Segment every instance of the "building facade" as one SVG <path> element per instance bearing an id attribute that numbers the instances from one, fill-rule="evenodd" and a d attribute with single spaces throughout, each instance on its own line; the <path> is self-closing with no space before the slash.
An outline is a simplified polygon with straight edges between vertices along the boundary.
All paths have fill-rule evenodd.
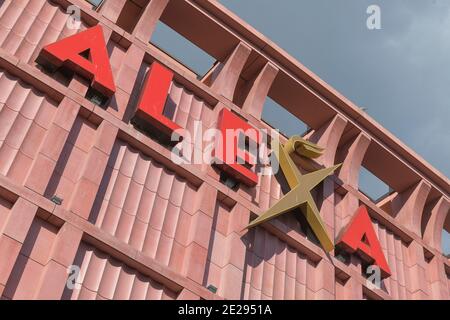
<path id="1" fill-rule="evenodd" d="M 442 230 L 450 231 L 450 181 L 357 107 L 265 37 L 214 0 L 2 0 L 0 5 L 0 295 L 2 299 L 450 299 L 450 261 L 442 254 Z M 282 174 L 248 176 L 249 166 L 174 163 L 168 136 L 180 127 L 193 134 L 195 122 L 205 130 L 219 127 L 227 114 L 231 122 L 262 130 L 273 129 L 260 118 L 267 95 L 311 128 L 301 138 L 323 148 L 319 157 L 292 156 L 302 175 L 339 164 L 339 168 L 311 191 L 325 232 L 336 246 L 328 252 L 302 212 L 288 212 L 247 230 L 248 224 L 278 203 L 289 190 Z M 359 251 L 346 251 L 337 245 L 360 208 L 365 208 L 389 269 L 378 287 L 368 280 L 367 269 L 374 257 Z M 198 75 L 150 42 L 158 20 L 165 24 L 218 60 L 205 75 Z M 363 166 L 388 185 L 392 192 L 375 202 L 359 190 L 358 174 Z M 81 23 L 72 17 L 79 7 Z M 290 137 L 280 136 L 280 142 L 286 146 Z M 57 55 L 74 54 L 69 60 Z"/>

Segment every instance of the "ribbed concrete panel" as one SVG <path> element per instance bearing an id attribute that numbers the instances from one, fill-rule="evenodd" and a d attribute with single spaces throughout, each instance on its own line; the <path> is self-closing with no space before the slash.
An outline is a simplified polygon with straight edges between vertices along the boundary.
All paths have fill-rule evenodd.
<path id="1" fill-rule="evenodd" d="M 125 300 L 129 299 L 142 300 L 175 300 L 178 294 L 164 286 L 160 283 L 127 266 L 127 265 L 103 252 L 83 242 L 82 242 L 77 254 L 76 261 L 81 266 L 80 275 L 76 283 L 80 286 L 72 291 L 68 290 L 64 293 L 64 298 L 88 300 Z"/>
<path id="2" fill-rule="evenodd" d="M 175 80 L 173 80 L 169 89 L 164 111 L 164 115 L 171 120 L 190 133 L 190 134 L 193 139 L 196 126 L 199 134 L 199 142 L 202 142 L 201 130 L 205 131 L 206 129 L 215 127 L 216 120 L 216 113 L 213 106 L 211 106 Z M 141 75 L 138 79 L 141 85 L 134 88 L 133 93 L 136 99 L 141 93 L 143 81 L 143 75 L 147 74 L 150 64 L 143 62 L 140 67 L 139 74 Z M 120 65 L 116 66 L 120 68 Z"/>
<path id="3" fill-rule="evenodd" d="M 228 230 L 230 217 L 231 213 L 229 208 L 219 202 L 218 202 L 215 207 L 213 227 L 212 233 L 206 266 L 206 273 L 204 281 L 204 285 L 207 286 L 211 285 L 219 289 L 218 290 L 219 294 L 224 295 L 225 275 L 225 267 L 228 263 L 229 253 L 231 249 L 231 243 L 228 237 Z"/>
<path id="4" fill-rule="evenodd" d="M 283 195 L 282 189 L 280 184 L 274 175 L 260 175 L 258 184 L 256 187 L 256 200 L 260 208 L 264 210 L 268 209 L 280 199 Z"/>
<path id="5" fill-rule="evenodd" d="M 19 0 L 17 1 L 6 1 L 4 5 L 6 7 L 0 17 L 0 46 L 9 53 L 16 56 L 25 62 L 33 62 L 37 57 L 40 51 L 44 45 L 49 44 L 66 37 L 75 34 L 78 30 L 68 28 L 66 23 L 69 16 L 64 9 L 52 2 L 45 0 L 39 0 L 27 1 Z M 79 30 L 83 30 L 87 27 L 82 23 Z"/>
<path id="6" fill-rule="evenodd" d="M 49 261 L 53 244 L 58 232 L 58 228 L 47 222 L 39 218 L 35 218 L 33 222 L 10 275 L 3 294 L 3 298 L 10 299 L 31 299 L 35 298 L 36 294 L 39 290 L 41 278 Z"/>
<path id="7" fill-rule="evenodd" d="M 19 184 L 23 183 L 45 137 L 55 114 L 57 107 L 57 103 L 36 90 L 27 84 L 5 72 L 0 71 L 0 111 L 0 174 L 7 176 Z"/>
<path id="8" fill-rule="evenodd" d="M 307 278 L 311 279 L 315 275 L 308 266 L 309 262 L 306 256 L 298 252 L 293 248 L 280 240 L 270 233 L 261 228 L 257 227 L 249 234 L 248 241 L 253 244 L 249 249 L 246 256 L 246 260 L 244 290 L 244 299 L 307 299 Z"/>
<path id="9" fill-rule="evenodd" d="M 385 256 L 392 273 L 391 277 L 383 280 L 382 285 L 387 292 L 395 299 L 410 299 L 413 288 L 412 288 L 410 279 L 414 279 L 414 275 L 409 274 L 411 271 L 406 262 L 407 256 L 407 244 L 405 243 L 391 231 L 377 221 L 373 220 L 373 224 Z M 425 279 L 424 280 L 423 286 L 428 286 Z"/>
<path id="10" fill-rule="evenodd" d="M 232 232 L 233 221 L 238 213 L 233 211 L 222 204 L 218 202 L 215 212 L 215 221 L 213 225 L 213 232 L 210 243 L 210 253 L 208 259 L 204 286 L 212 285 L 218 288 L 218 293 L 226 298 L 253 299 L 284 299 L 288 300 L 301 299 L 306 299 L 307 289 L 307 276 L 309 272 L 309 279 L 316 277 L 314 264 L 304 255 L 271 233 L 260 227 L 251 230 L 242 237 Z M 240 276 L 242 286 L 234 290 L 227 289 L 227 281 L 233 280 L 237 281 Z M 294 221 L 299 222 L 293 217 L 286 217 L 285 221 L 292 225 Z M 309 295 L 311 299 L 313 292 L 311 287 Z"/>
<path id="11" fill-rule="evenodd" d="M 174 81 L 169 91 L 169 98 L 166 104 L 165 111 L 168 115 L 173 114 L 173 121 L 193 134 L 194 132 L 194 125 L 195 121 L 201 121 L 204 125 L 209 123 L 213 112 L 212 107 L 205 103 L 203 101 Z"/>
<path id="12" fill-rule="evenodd" d="M 120 240 L 130 244 L 134 248 L 164 264 L 169 265 L 181 271 L 182 265 L 174 263 L 180 258 L 173 257 L 174 254 L 183 256 L 184 248 L 188 237 L 193 211 L 193 201 L 196 196 L 196 188 L 187 181 L 141 152 L 131 147 L 125 142 L 118 140 L 115 145 L 104 177 L 100 187 L 102 191 L 98 195 L 90 219 L 97 226 L 115 236 Z"/>
<path id="13" fill-rule="evenodd" d="M 427 239 L 437 239 L 432 247 L 403 221 L 411 221 L 408 211 L 415 212 L 413 222 L 419 221 L 422 206 L 429 207 L 438 197 L 447 202 L 445 178 L 400 144 L 389 134 L 314 76 L 252 30 L 245 31 L 246 25 L 211 1 L 195 1 L 195 6 L 183 0 L 172 0 L 162 19 L 174 27 L 180 24 L 171 20 L 182 10 L 186 21 L 195 18 L 195 26 L 182 23 L 184 30 L 177 30 L 208 51 L 225 58 L 238 45 L 251 53 L 247 64 L 223 69 L 221 85 L 209 86 L 207 81 L 198 81 L 182 64 L 154 46 L 146 44 L 146 37 L 130 35 L 105 16 L 129 18 L 114 0 L 105 0 L 106 11 L 93 12 L 84 1 L 4 0 L 0 5 L 0 299 L 174 299 L 178 297 L 242 299 L 449 299 L 449 263 L 438 248 L 445 210 L 429 222 Z M 292 107 L 302 100 L 309 106 L 298 111 L 314 129 L 327 119 L 340 119 L 344 137 L 339 141 L 336 127 L 311 131 L 310 138 L 326 134 L 320 140 L 333 157 L 326 157 L 331 165 L 336 154 L 345 156 L 345 171 L 321 184 L 313 193 L 330 235 L 337 237 L 351 219 L 359 205 L 366 205 L 392 273 L 378 289 L 368 284 L 362 269 L 365 264 L 357 253 L 348 258 L 335 256 L 339 251 L 325 253 L 311 234 L 301 212 L 292 212 L 248 231 L 244 230 L 251 219 L 273 206 L 288 190 L 281 174 L 260 176 L 255 189 L 241 185 L 235 191 L 219 182 L 219 171 L 206 165 L 179 166 L 165 158 L 171 156 L 156 137 L 136 128 L 132 120 L 150 62 L 160 63 L 174 72 L 174 79 L 168 89 L 164 114 L 193 136 L 195 129 L 215 128 L 221 108 L 231 109 L 255 127 L 267 127 L 249 107 L 243 109 L 231 101 L 233 80 L 247 78 L 252 101 L 264 101 L 267 89 L 259 90 L 248 76 L 264 65 L 273 65 L 278 72 L 270 92 Z M 102 26 L 115 84 L 117 90 L 106 105 L 98 106 L 84 98 L 91 80 L 60 70 L 54 72 L 43 66 L 35 66 L 35 61 L 43 46 L 79 32 L 96 23 Z M 356 182 L 362 158 L 379 175 L 401 185 L 424 180 L 418 185 L 431 187 L 430 192 L 418 192 L 403 209 L 403 220 L 399 220 L 359 192 Z M 70 29 L 66 23 L 69 16 L 62 7 L 74 3 L 82 5 L 82 22 L 80 30 Z M 68 268 L 73 264 L 81 267 L 80 287 L 73 292 L 67 288 Z M 158 19 L 166 2 L 157 0 L 155 10 L 147 10 L 137 25 L 144 26 Z M 202 22 L 211 27 L 218 19 L 227 26 L 198 29 Z M 354 138 L 359 141 L 347 155 L 346 144 Z M 60 205 L 49 200 L 55 195 L 63 200 Z M 218 289 L 215 294 L 207 289 L 210 284 Z M 334 104 L 331 109 L 323 100 Z M 319 161 L 310 166 L 325 164 Z"/>
<path id="14" fill-rule="evenodd" d="M 85 169 L 85 165 L 88 158 L 88 155 L 92 148 L 95 140 L 97 127 L 82 117 L 77 117 L 68 137 L 63 149 L 57 161 L 56 166 L 46 190 L 45 195 L 50 198 L 55 195 L 63 200 L 62 208 L 70 208 L 71 200 L 73 198 L 75 187 L 79 183 Z M 56 140 L 60 137 L 54 136 L 54 139 Z"/>

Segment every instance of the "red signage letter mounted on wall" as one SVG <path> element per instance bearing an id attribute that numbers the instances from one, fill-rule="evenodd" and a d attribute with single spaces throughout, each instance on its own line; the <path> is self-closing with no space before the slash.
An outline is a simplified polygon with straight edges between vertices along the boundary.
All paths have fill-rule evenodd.
<path id="1" fill-rule="evenodd" d="M 163 113 L 167 98 L 168 93 L 173 77 L 173 72 L 164 67 L 157 62 L 153 62 L 148 71 L 145 79 L 142 92 L 138 104 L 136 114 L 137 116 L 150 124 L 157 129 L 170 136 L 173 132 L 181 127 L 166 117 Z"/>
<path id="2" fill-rule="evenodd" d="M 260 132 L 245 121 L 225 108 L 220 111 L 218 122 L 218 128 L 222 135 L 216 141 L 216 147 L 214 153 L 215 158 L 218 162 L 217 164 L 219 167 L 247 185 L 252 187 L 256 185 L 258 182 L 257 174 L 250 169 L 243 163 L 238 163 L 237 158 L 241 159 L 251 166 L 256 165 L 256 160 L 255 155 L 253 155 L 239 147 L 239 134 L 243 135 L 252 142 L 256 146 L 260 144 L 261 138 Z"/>
<path id="3" fill-rule="evenodd" d="M 378 239 L 374 230 L 372 223 L 365 206 L 361 206 L 346 229 L 343 233 L 337 245 L 343 245 L 343 247 L 351 252 L 357 251 L 360 254 L 366 259 L 374 261 L 374 264 L 380 267 L 382 276 L 383 278 L 390 277 L 391 272 L 384 255 Z"/>
<path id="4" fill-rule="evenodd" d="M 64 65 L 92 81 L 91 87 L 108 97 L 110 97 L 115 93 L 116 89 L 114 82 L 104 39 L 102 26 L 98 25 L 89 29 L 46 46 L 42 50 L 39 56 L 51 64 L 57 67 Z M 89 54 L 89 60 L 82 56 L 84 53 Z"/>

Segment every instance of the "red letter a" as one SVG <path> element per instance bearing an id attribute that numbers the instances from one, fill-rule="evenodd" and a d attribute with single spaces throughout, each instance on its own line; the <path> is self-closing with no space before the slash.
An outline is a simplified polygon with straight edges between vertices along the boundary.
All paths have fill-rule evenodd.
<path id="1" fill-rule="evenodd" d="M 96 90 L 109 97 L 115 93 L 116 89 L 114 82 L 104 39 L 102 27 L 98 25 L 84 31 L 44 47 L 39 56 L 58 68 L 63 65 L 93 81 L 91 86 Z M 89 60 L 82 56 L 84 53 L 89 54 Z"/>
<path id="2" fill-rule="evenodd" d="M 369 260 L 374 260 L 374 264 L 380 267 L 383 278 L 390 276 L 391 272 L 384 255 L 378 239 L 372 225 L 372 223 L 365 206 L 361 206 L 342 235 L 338 244 L 343 246 L 347 249 L 352 252 L 358 251 L 365 258 Z"/>

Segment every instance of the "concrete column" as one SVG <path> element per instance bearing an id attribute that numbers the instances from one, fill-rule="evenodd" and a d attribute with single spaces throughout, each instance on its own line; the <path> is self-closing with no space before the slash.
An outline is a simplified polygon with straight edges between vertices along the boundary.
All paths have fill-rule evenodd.
<path id="1" fill-rule="evenodd" d="M 66 142 L 72 127 L 77 117 L 80 107 L 77 103 L 68 98 L 64 98 L 58 107 L 54 120 L 49 129 L 35 160 L 28 176 L 24 184 L 26 187 L 42 195 L 44 195 L 47 186 L 51 178 L 57 162 Z"/>
<path id="2" fill-rule="evenodd" d="M 185 262 L 186 268 L 185 272 L 187 277 L 201 285 L 203 285 L 203 280 L 205 272 L 209 245 L 212 232 L 212 223 L 217 197 L 217 190 L 208 184 L 207 183 L 203 183 L 197 192 L 195 199 L 192 199 L 195 210 L 191 218 L 191 223 L 189 239 L 185 251 L 186 257 Z"/>
<path id="3" fill-rule="evenodd" d="M 407 299 L 421 300 L 430 298 L 429 291 L 429 285 L 426 274 L 427 264 L 425 260 L 423 248 L 418 242 L 414 240 L 408 246 L 405 250 L 404 257 L 404 261 L 407 267 L 406 273 L 407 295 Z"/>
<path id="4" fill-rule="evenodd" d="M 70 208 L 71 211 L 87 220 L 91 210 L 102 179 L 118 132 L 118 128 L 104 120 L 97 129 L 96 136 L 96 140 L 88 155 L 83 173 L 75 188 L 74 193 L 71 199 Z"/>
<path id="5" fill-rule="evenodd" d="M 235 285 L 243 282 L 245 264 L 246 246 L 241 237 L 241 231 L 245 228 L 248 223 L 251 212 L 240 204 L 236 204 L 230 214 L 227 233 L 224 242 L 225 245 L 223 249 L 224 251 L 223 265 L 221 275 L 221 282 L 218 294 L 227 299 L 241 299 L 241 286 Z"/>
<path id="6" fill-rule="evenodd" d="M 74 261 L 83 233 L 81 230 L 66 222 L 59 231 L 53 245 L 52 252 L 48 262 L 41 277 L 40 285 L 37 290 L 36 299 L 51 300 L 60 300 L 67 284 L 68 273 L 67 272 L 68 268 Z"/>
<path id="7" fill-rule="evenodd" d="M 440 252 L 442 247 L 442 233 L 446 219 L 447 219 L 450 206 L 449 200 L 442 196 L 431 209 L 431 213 L 424 232 L 423 239 L 425 243 Z M 427 272 L 428 280 L 430 284 L 430 294 L 432 299 L 448 299 L 450 295 L 450 290 L 444 264 L 445 257 L 436 256 L 428 263 Z"/>
<path id="8" fill-rule="evenodd" d="M 20 197 L 13 206 L 9 214 L 8 219 L 5 224 L 3 231 L 0 235 L 0 298 L 1 296 L 15 264 L 37 211 L 38 207 L 30 202 Z"/>
<path id="9" fill-rule="evenodd" d="M 448 300 L 450 296 L 450 290 L 445 269 L 444 261 L 446 258 L 439 256 L 434 256 L 428 264 L 426 269 L 427 279 L 430 284 L 430 294 L 429 298 L 437 300 Z"/>
<path id="10" fill-rule="evenodd" d="M 130 98 L 132 95 L 134 86 L 137 80 L 145 55 L 145 51 L 134 44 L 131 44 L 122 60 L 122 64 L 118 68 L 117 76 L 115 80 L 116 84 L 116 93 L 108 109 L 109 112 L 119 119 L 123 119 L 125 114 L 127 111 L 132 112 L 131 110 L 126 110 L 129 104 Z"/>
<path id="11" fill-rule="evenodd" d="M 362 300 L 363 298 L 363 293 L 361 284 L 355 278 L 351 277 L 350 277 L 342 284 L 338 284 L 336 287 L 336 300 Z"/>

